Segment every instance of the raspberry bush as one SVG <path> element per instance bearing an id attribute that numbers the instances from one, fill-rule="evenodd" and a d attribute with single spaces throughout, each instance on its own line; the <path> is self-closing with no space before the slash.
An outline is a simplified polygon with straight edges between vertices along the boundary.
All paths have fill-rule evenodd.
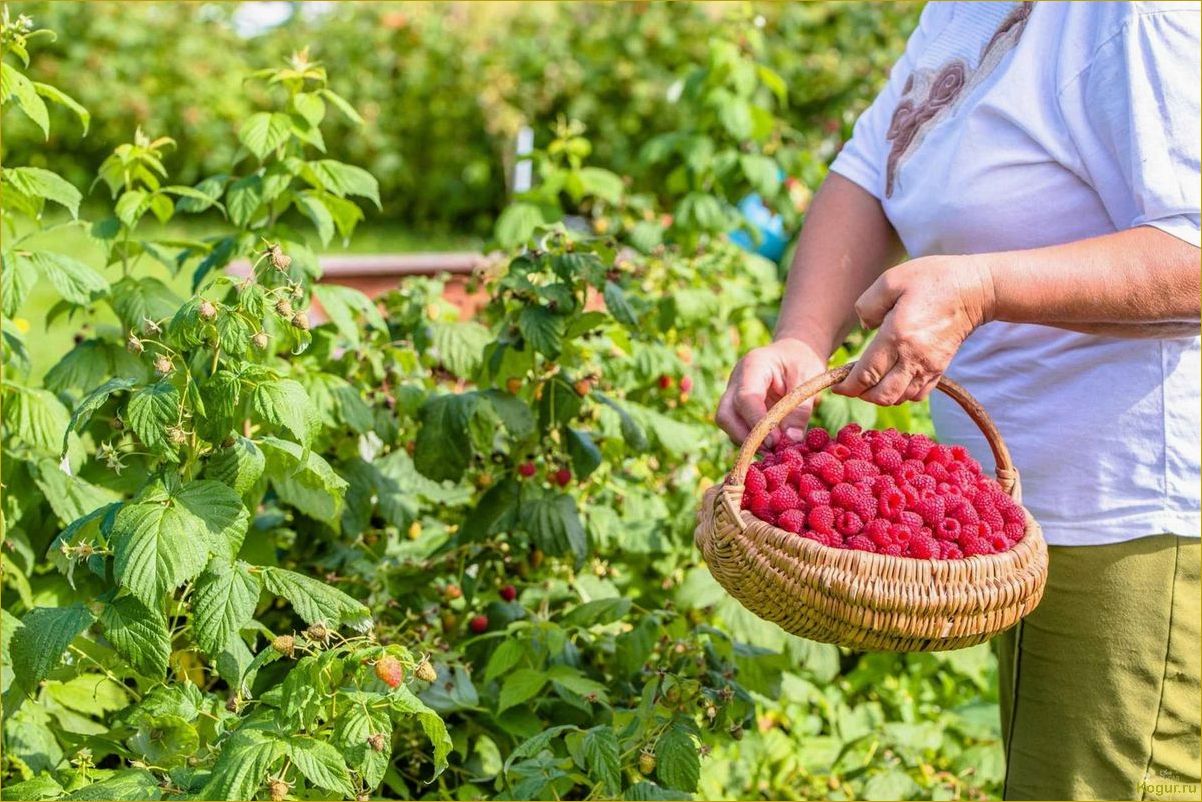
<path id="1" fill-rule="evenodd" d="M 656 153 L 647 174 L 702 172 L 658 197 L 616 177 L 625 167 L 595 160 L 585 130 L 569 123 L 549 129 L 541 158 L 566 191 L 518 199 L 540 209 L 500 235 L 510 246 L 473 279 L 490 301 L 476 319 L 463 321 L 436 279 L 414 280 L 376 302 L 320 279 L 317 251 L 352 235 L 363 209 L 378 199 L 376 176 L 337 159 L 360 112 L 330 90 L 324 68 L 302 52 L 280 67 L 251 74 L 242 116 L 204 158 L 149 128 L 113 150 L 100 168 L 91 222 L 75 221 L 83 191 L 42 168 L 4 164 L 3 180 L 3 609 L 0 620 L 4 798 L 482 798 L 977 797 L 996 790 L 999 770 L 991 660 L 981 649 L 936 656 L 857 655 L 787 636 L 728 599 L 698 563 L 691 539 L 700 492 L 729 469 L 733 452 L 711 423 L 712 407 L 739 352 L 768 338 L 780 287 L 775 266 L 739 250 L 681 205 L 728 210 L 752 177 L 673 146 Z M 927 510 L 875 483 L 879 471 L 905 474 L 907 461 L 942 465 L 948 477 L 906 474 L 910 486 L 954 481 L 957 452 L 929 459 L 917 437 L 879 450 L 838 432 L 853 420 L 866 428 L 922 429 L 923 415 L 824 398 L 805 448 L 831 457 L 792 483 L 795 454 L 762 469 L 763 490 L 789 488 L 765 506 L 784 525 L 872 540 L 879 519 L 912 527 L 1009 526 L 1004 511 Z M 47 42 L 22 19 L 5 18 L 4 122 L 24 114 L 57 130 L 68 121 L 37 98 L 89 119 L 62 91 L 34 84 L 21 54 Z M 79 341 L 43 377 L 26 370 L 21 310 L 42 278 L 62 297 L 52 314 L 79 322 Z M 741 136 L 692 94 L 681 111 L 692 135 L 793 170 L 797 143 Z M 744 98 L 783 133 L 782 104 L 762 79 Z M 202 240 L 167 236 L 161 222 L 192 215 L 214 224 Z M 173 162 L 208 163 L 222 152 L 229 162 L 186 184 L 168 178 Z M 86 230 L 102 256 L 84 259 L 59 248 L 65 232 Z M 735 28 L 716 51 L 755 71 L 755 56 Z M 864 342 L 857 334 L 835 358 L 848 360 Z"/>

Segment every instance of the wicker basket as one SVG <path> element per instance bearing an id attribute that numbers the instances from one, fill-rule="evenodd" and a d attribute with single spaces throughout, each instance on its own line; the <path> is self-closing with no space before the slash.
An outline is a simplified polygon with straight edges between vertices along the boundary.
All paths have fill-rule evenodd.
<path id="1" fill-rule="evenodd" d="M 1038 524 L 1027 511 L 1026 535 L 1008 552 L 951 560 L 924 560 L 828 547 L 770 525 L 741 510 L 744 478 L 764 438 L 798 405 L 845 378 L 853 365 L 847 364 L 808 381 L 783 397 L 749 434 L 725 483 L 705 491 L 694 539 L 716 580 L 749 610 L 799 636 L 862 650 L 899 651 L 940 651 L 976 645 L 1013 626 L 1034 609 L 1042 597 L 1047 571 L 1047 548 Z M 1000 434 L 980 405 L 960 386 L 944 377 L 937 386 L 959 403 L 984 433 L 995 456 L 998 480 L 1004 490 L 1021 503 L 1018 475 Z"/>

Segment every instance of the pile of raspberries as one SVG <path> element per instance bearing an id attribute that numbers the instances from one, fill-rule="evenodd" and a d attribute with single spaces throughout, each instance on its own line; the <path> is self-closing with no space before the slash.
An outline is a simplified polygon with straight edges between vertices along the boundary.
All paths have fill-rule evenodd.
<path id="1" fill-rule="evenodd" d="M 921 559 L 954 559 L 1005 552 L 1025 535 L 1025 516 L 1022 508 L 989 477 L 963 446 L 941 446 L 922 434 L 906 435 L 893 429 L 865 431 L 854 422 L 841 429 L 833 440 L 825 429 L 811 428 L 800 443 L 782 438 L 775 451 L 750 467 L 741 506 L 759 519 L 827 546 Z"/>

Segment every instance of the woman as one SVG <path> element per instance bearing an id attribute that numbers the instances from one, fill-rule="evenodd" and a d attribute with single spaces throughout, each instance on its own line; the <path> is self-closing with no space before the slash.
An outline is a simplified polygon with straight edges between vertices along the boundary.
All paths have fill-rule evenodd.
<path id="1" fill-rule="evenodd" d="M 837 392 L 885 405 L 925 399 L 945 372 L 970 390 L 994 417 L 1018 464 L 1026 504 L 1041 524 L 1051 548 L 1049 582 L 1041 607 L 1000 641 L 1002 714 L 1008 764 L 1005 794 L 1014 799 L 1199 797 L 1199 404 L 1199 7 L 1194 3 L 930 3 L 883 92 L 859 120 L 808 214 L 782 305 L 774 344 L 749 352 L 734 370 L 716 420 L 738 442 L 786 391 L 825 369 L 828 358 L 857 320 L 878 333 Z M 940 439 L 965 444 L 985 466 L 993 461 L 982 436 L 954 403 L 936 393 L 931 408 Z M 783 436 L 799 437 L 810 412 L 804 408 L 785 422 Z"/>

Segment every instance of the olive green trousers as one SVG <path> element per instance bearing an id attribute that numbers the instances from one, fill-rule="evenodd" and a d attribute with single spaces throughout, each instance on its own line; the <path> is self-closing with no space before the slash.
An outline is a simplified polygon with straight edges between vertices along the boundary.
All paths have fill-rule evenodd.
<path id="1" fill-rule="evenodd" d="M 1200 721 L 1202 669 L 1200 563 L 1202 552 L 1197 539 L 1163 535 L 1105 546 L 1051 547 L 1048 582 L 1043 602 L 1026 620 L 994 641 L 999 660 L 1001 710 L 1007 762 L 1004 798 L 1019 800 L 1137 800 L 1200 799 Z"/>

